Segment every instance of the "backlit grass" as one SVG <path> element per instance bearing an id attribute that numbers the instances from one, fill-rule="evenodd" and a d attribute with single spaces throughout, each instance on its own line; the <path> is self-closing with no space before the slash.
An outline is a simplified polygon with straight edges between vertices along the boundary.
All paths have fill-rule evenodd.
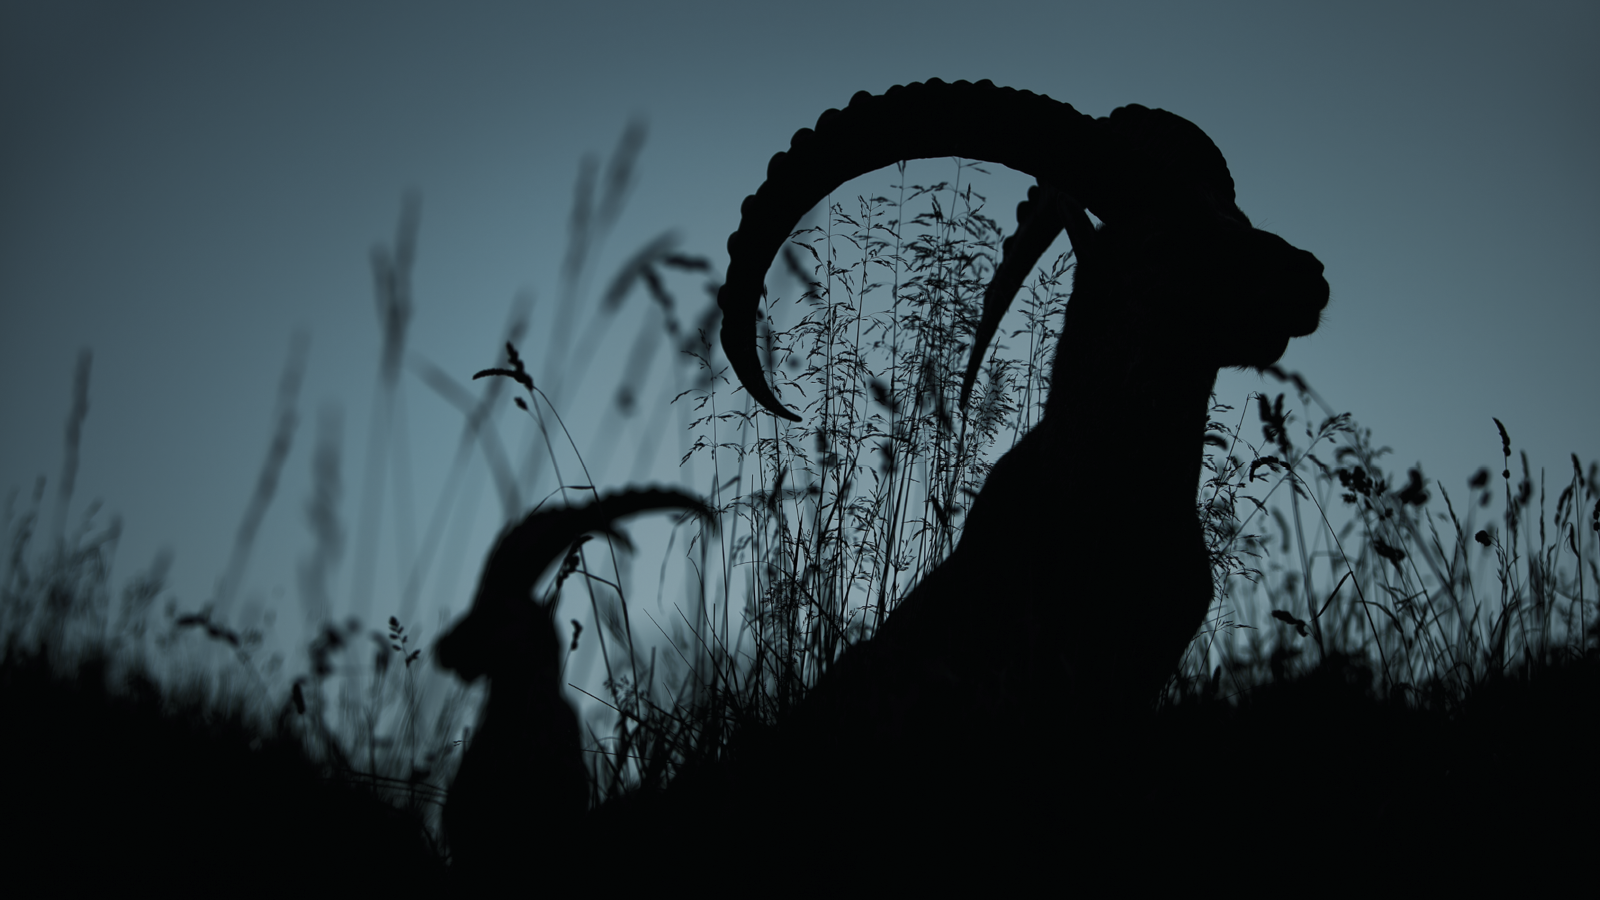
<path id="1" fill-rule="evenodd" d="M 730 386 L 718 354 L 711 265 L 662 237 L 644 246 L 606 286 L 578 338 L 559 323 L 539 350 L 515 321 L 508 335 L 538 379 L 507 405 L 504 379 L 487 379 L 476 397 L 462 385 L 468 372 L 506 365 L 507 359 L 453 360 L 453 371 L 418 369 L 424 383 L 459 407 L 502 497 L 584 497 L 625 484 L 586 462 L 618 447 L 578 448 L 559 409 L 606 393 L 619 433 L 633 415 L 663 433 L 683 414 L 692 446 L 683 458 L 723 521 L 717 532 L 685 533 L 673 549 L 695 575 L 687 588 L 650 605 L 587 545 L 557 615 L 599 646 L 604 680 L 576 687 L 599 702 L 588 724 L 592 808 L 722 766 L 744 736 L 781 722 L 848 646 L 863 639 L 953 546 L 991 463 L 1037 420 L 1069 280 L 1070 256 L 1055 257 L 1026 284 L 966 411 L 956 406 L 973 326 L 1011 213 L 988 210 L 981 168 L 949 162 L 950 181 L 917 187 L 902 166 L 883 196 L 834 201 L 817 226 L 798 233 L 771 277 L 763 347 L 781 397 L 801 407 L 804 422 L 779 427 Z M 1444 853 L 1514 814 L 1542 816 L 1595 798 L 1583 765 L 1595 716 L 1600 468 L 1575 456 L 1554 475 L 1534 466 L 1486 411 L 1485 449 L 1499 464 L 1445 481 L 1387 469 L 1383 452 L 1349 414 L 1327 409 L 1300 375 L 1271 370 L 1283 393 L 1216 404 L 1198 503 L 1213 552 L 1217 601 L 1168 690 L 1137 765 L 1114 786 L 1128 809 L 1185 832 L 1394 840 Z M 339 620 L 345 602 L 327 587 L 339 554 L 317 551 L 301 590 L 324 611 L 298 672 L 259 657 L 261 634 L 214 618 L 208 606 L 166 596 L 162 559 L 114 592 L 107 577 L 118 530 L 87 509 L 57 537 L 42 533 L 45 484 L 6 505 L 4 710 L 16 733 L 7 758 L 38 853 L 63 842 L 152 871 L 313 871 L 351 878 L 404 871 L 417 885 L 445 875 L 449 857 L 437 814 L 470 731 L 478 697 L 435 670 L 404 606 L 374 609 L 380 624 Z M 623 141 L 604 184 L 580 186 L 563 289 L 573 296 L 619 207 L 638 142 Z M 394 408 L 405 319 L 385 333 L 375 443 L 363 475 L 397 458 Z M 1138 590 L 1131 572 L 1128 595 L 1084 607 L 1082 640 L 1138 641 Z M 375 264 L 383 309 L 407 304 L 418 226 L 411 206 L 393 248 Z M 1070 746 L 1017 752 L 1016 790 L 1079 778 Z M 625 355 L 606 335 L 611 316 L 634 294 L 654 301 Z M 336 520 L 337 445 L 320 445 L 314 459 L 321 521 Z M 511 416 L 528 417 L 543 443 L 535 461 L 513 460 L 498 435 Z M 1004 640 L 1004 598 L 973 623 L 974 640 Z M 420 559 L 431 560 L 447 537 L 437 514 L 421 529 Z M 77 430 L 70 428 L 59 506 L 70 510 Z M 82 424 L 90 378 L 83 363 L 70 419 Z M 1116 478 L 1117 435 L 1106 435 L 1103 478 Z M 703 287 L 702 312 L 685 316 L 681 294 Z M 408 593 L 424 592 L 428 562 L 407 573 Z M 193 662 L 201 644 L 225 649 L 221 662 Z M 649 356 L 664 345 L 675 357 L 664 377 Z M 258 518 L 273 500 L 270 484 L 251 505 Z M 1072 818 L 1070 803 L 1032 830 Z M 287 464 L 288 439 L 266 466 Z M 1049 716 L 1072 717 L 1066 695 Z M 487 548 L 466 549 L 470 568 Z"/>

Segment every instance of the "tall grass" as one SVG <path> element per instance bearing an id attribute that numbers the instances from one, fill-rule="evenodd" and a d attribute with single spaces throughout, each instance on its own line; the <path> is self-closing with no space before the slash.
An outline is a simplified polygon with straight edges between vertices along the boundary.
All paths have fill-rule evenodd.
<path id="1" fill-rule="evenodd" d="M 1600 494 L 1595 462 L 1586 471 L 1575 453 L 1560 482 L 1554 510 L 1547 508 L 1546 472 L 1533 473 L 1526 452 L 1519 454 L 1521 477 L 1513 482 L 1511 437 L 1497 418 L 1503 465 L 1497 480 L 1486 467 L 1469 476 L 1456 502 L 1444 482 L 1428 480 L 1419 467 L 1409 469 L 1403 482 L 1382 468 L 1386 453 L 1348 414 L 1328 415 L 1296 445 L 1281 395 L 1255 397 L 1264 442 L 1252 445 L 1235 429 L 1218 428 L 1228 453 L 1209 459 L 1205 502 L 1224 595 L 1242 615 L 1221 622 L 1233 638 L 1217 658 L 1235 691 L 1334 656 L 1366 660 L 1376 675 L 1375 690 L 1400 702 L 1454 706 L 1483 684 L 1592 657 L 1600 626 L 1595 590 Z M 1301 377 L 1288 376 L 1305 405 L 1316 396 Z M 1241 497 L 1252 504 L 1242 520 L 1234 518 Z M 1499 513 L 1477 522 L 1499 499 Z M 1259 477 L 1264 491 L 1244 491 Z"/>
<path id="2" fill-rule="evenodd" d="M 794 235 L 764 310 L 763 353 L 780 397 L 801 407 L 803 423 L 777 423 L 731 386 L 716 347 L 715 282 L 692 328 L 680 320 L 682 286 L 711 268 L 705 260 L 680 253 L 670 232 L 645 244 L 607 285 L 580 339 L 563 317 L 541 351 L 519 348 L 541 380 L 509 409 L 503 379 L 487 379 L 476 397 L 457 379 L 505 360 L 465 360 L 417 374 L 463 414 L 461 452 L 427 526 L 411 532 L 404 594 L 382 630 L 353 619 L 336 625 L 328 579 L 339 558 L 328 523 L 336 514 L 337 445 L 318 447 L 312 521 L 319 548 L 301 576 L 302 595 L 319 613 L 303 671 L 281 690 L 267 686 L 277 665 L 257 659 L 260 633 L 236 629 L 211 607 L 184 613 L 169 599 L 163 625 L 149 621 L 169 564 L 162 559 L 124 585 L 113 615 L 107 576 L 118 526 L 94 529 L 95 510 L 39 547 L 43 481 L 25 508 L 5 507 L 9 550 L 0 598 L 11 660 L 38 660 L 38 647 L 79 648 L 53 657 L 152 663 L 145 645 L 172 656 L 197 636 L 234 657 L 218 669 L 185 672 L 190 691 L 214 681 L 216 704 L 254 709 L 248 728 L 295 739 L 322 779 L 361 786 L 433 829 L 430 853 L 444 858 L 437 813 L 482 695 L 441 680 L 414 636 L 417 604 L 424 595 L 474 448 L 482 450 L 506 518 L 553 494 L 575 503 L 605 487 L 562 422 L 561 407 L 593 380 L 587 360 L 606 354 L 605 328 L 637 287 L 654 302 L 611 391 L 613 422 L 644 413 L 649 433 L 664 433 L 675 409 L 688 421 L 686 465 L 723 518 L 721 529 L 684 538 L 691 582 L 655 614 L 588 545 L 566 590 L 588 595 L 558 616 L 599 649 L 604 681 L 574 686 L 590 700 L 591 805 L 666 787 L 685 772 L 727 760 L 740 733 L 782 721 L 849 645 L 868 639 L 905 594 L 956 545 L 968 507 L 992 465 L 1041 415 L 1072 259 L 1061 253 L 1028 280 L 966 411 L 956 408 L 965 358 L 1010 215 L 989 213 L 977 164 L 947 162 L 948 180 L 918 186 L 900 165 L 884 196 L 831 199 L 819 223 Z M 1600 630 L 1600 472 L 1574 455 L 1548 509 L 1546 472 L 1533 469 L 1500 425 L 1501 474 L 1479 471 L 1460 495 L 1414 468 L 1401 481 L 1354 417 L 1327 409 L 1300 375 L 1272 369 L 1301 404 L 1255 394 L 1237 408 L 1217 403 L 1197 503 L 1214 557 L 1216 604 L 1162 701 L 1170 722 L 1196 711 L 1222 722 L 1271 690 L 1328 677 L 1391 708 L 1454 716 L 1496 685 L 1529 683 L 1593 663 Z M 409 203 L 394 247 L 373 257 L 385 329 L 351 609 L 367 611 L 376 523 L 388 497 L 411 525 L 401 372 L 418 215 Z M 601 180 L 598 163 L 586 163 L 578 189 L 561 292 L 572 302 L 622 204 L 642 134 L 630 129 Z M 1080 616 L 1102 640 L 1138 640 L 1130 592 Z M 526 418 L 539 439 L 518 461 L 498 435 L 507 414 Z M 680 360 L 654 399 L 644 391 L 650 351 L 664 343 Z M 974 641 L 1005 634 L 1003 598 L 974 623 Z M 69 508 L 78 433 L 71 428 L 58 508 Z M 526 306 L 515 307 L 506 337 L 517 348 L 528 330 Z M 1105 435 L 1103 478 L 1117 478 L 1117 435 Z M 328 696 L 340 659 L 361 672 Z M 81 364 L 76 397 L 88 392 L 88 362 Z M 259 477 L 270 503 L 275 472 Z"/>

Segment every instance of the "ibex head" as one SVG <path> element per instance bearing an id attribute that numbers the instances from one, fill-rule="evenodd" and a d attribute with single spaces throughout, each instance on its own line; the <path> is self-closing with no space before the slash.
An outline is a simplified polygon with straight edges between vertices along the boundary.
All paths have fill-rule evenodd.
<path id="1" fill-rule="evenodd" d="M 717 298 L 724 315 L 721 344 L 738 378 L 756 400 L 783 419 L 800 419 L 781 405 L 767 385 L 756 354 L 755 325 L 765 271 L 801 216 L 844 181 L 903 159 L 955 156 L 998 163 L 1034 176 L 1043 188 L 1018 210 L 1021 223 L 986 299 L 984 317 L 976 332 L 962 403 L 997 327 L 1020 282 L 1060 231 L 1066 229 L 1079 261 L 1062 350 L 1075 332 L 1161 334 L 1183 339 L 1184 346 L 1151 348 L 1169 363 L 1173 353 L 1193 354 L 1198 365 L 1267 366 L 1281 357 L 1289 338 L 1313 332 L 1329 296 L 1320 261 L 1274 235 L 1254 228 L 1235 202 L 1233 181 L 1221 152 L 1197 126 L 1169 112 L 1130 104 L 1098 120 L 1046 96 L 980 83 L 931 81 L 892 88 L 881 97 L 858 92 L 845 110 L 830 109 L 769 162 L 767 181 L 743 203 L 740 227 L 729 237 L 729 275 Z M 1085 209 L 1103 220 L 1102 229 L 1092 227 Z"/>
<path id="2" fill-rule="evenodd" d="M 558 689 L 560 649 L 551 619 L 552 603 L 535 603 L 531 595 L 539 579 L 585 534 L 604 533 L 626 542 L 612 526 L 618 519 L 648 510 L 677 509 L 690 511 L 715 528 L 715 518 L 703 503 L 694 497 L 671 490 L 644 490 L 608 495 L 586 506 L 539 509 L 503 529 L 488 557 L 470 611 L 434 645 L 436 664 L 470 682 L 486 675 L 493 679 L 505 676 L 530 678 Z"/>

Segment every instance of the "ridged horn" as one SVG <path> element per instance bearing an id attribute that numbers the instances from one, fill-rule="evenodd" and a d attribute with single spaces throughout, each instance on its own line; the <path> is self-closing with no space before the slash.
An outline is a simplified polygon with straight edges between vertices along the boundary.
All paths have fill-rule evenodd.
<path id="1" fill-rule="evenodd" d="M 729 269 L 717 299 L 723 314 L 722 347 L 737 377 L 754 399 L 778 416 L 797 422 L 800 417 L 784 408 L 769 388 L 757 354 L 755 325 L 766 271 L 801 217 L 836 188 L 851 179 L 902 160 L 952 156 L 997 163 L 1025 173 L 1081 199 L 1104 219 L 1097 205 L 1104 193 L 1095 175 L 1099 170 L 1096 120 L 1046 96 L 997 86 L 988 81 L 947 83 L 933 80 L 892 88 L 880 97 L 860 91 L 844 110 L 831 109 L 820 115 L 815 128 L 797 131 L 788 151 L 773 155 L 764 184 L 743 202 L 740 227 L 728 238 Z"/>
<path id="2" fill-rule="evenodd" d="M 489 594 L 526 596 L 544 572 L 554 565 L 577 539 L 590 532 L 617 534 L 611 526 L 619 519 L 649 511 L 678 509 L 696 515 L 715 529 L 716 517 L 700 499 L 674 490 L 653 488 L 608 494 L 584 506 L 543 508 L 530 513 L 520 522 L 503 532 L 487 564 L 483 580 L 496 589 Z M 482 591 L 474 600 L 474 608 L 483 597 Z"/>

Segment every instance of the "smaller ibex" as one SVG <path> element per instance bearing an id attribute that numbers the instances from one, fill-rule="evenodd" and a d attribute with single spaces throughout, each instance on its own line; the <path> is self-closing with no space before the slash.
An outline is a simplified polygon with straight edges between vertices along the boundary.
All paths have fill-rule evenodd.
<path id="1" fill-rule="evenodd" d="M 651 510 L 689 509 L 714 524 L 714 518 L 698 499 L 666 489 L 609 494 L 586 506 L 539 509 L 503 530 L 486 562 L 470 612 L 435 644 L 435 662 L 470 683 L 486 675 L 491 684 L 479 723 L 450 788 L 444 811 L 444 827 L 451 849 L 453 869 L 467 877 L 484 878 L 520 869 L 525 873 L 531 855 L 558 842 L 581 825 L 588 803 L 588 781 L 577 715 L 561 695 L 562 648 L 552 620 L 555 598 L 540 603 L 531 597 L 538 580 L 585 534 L 599 532 L 621 537 L 611 527 L 620 518 Z"/>

